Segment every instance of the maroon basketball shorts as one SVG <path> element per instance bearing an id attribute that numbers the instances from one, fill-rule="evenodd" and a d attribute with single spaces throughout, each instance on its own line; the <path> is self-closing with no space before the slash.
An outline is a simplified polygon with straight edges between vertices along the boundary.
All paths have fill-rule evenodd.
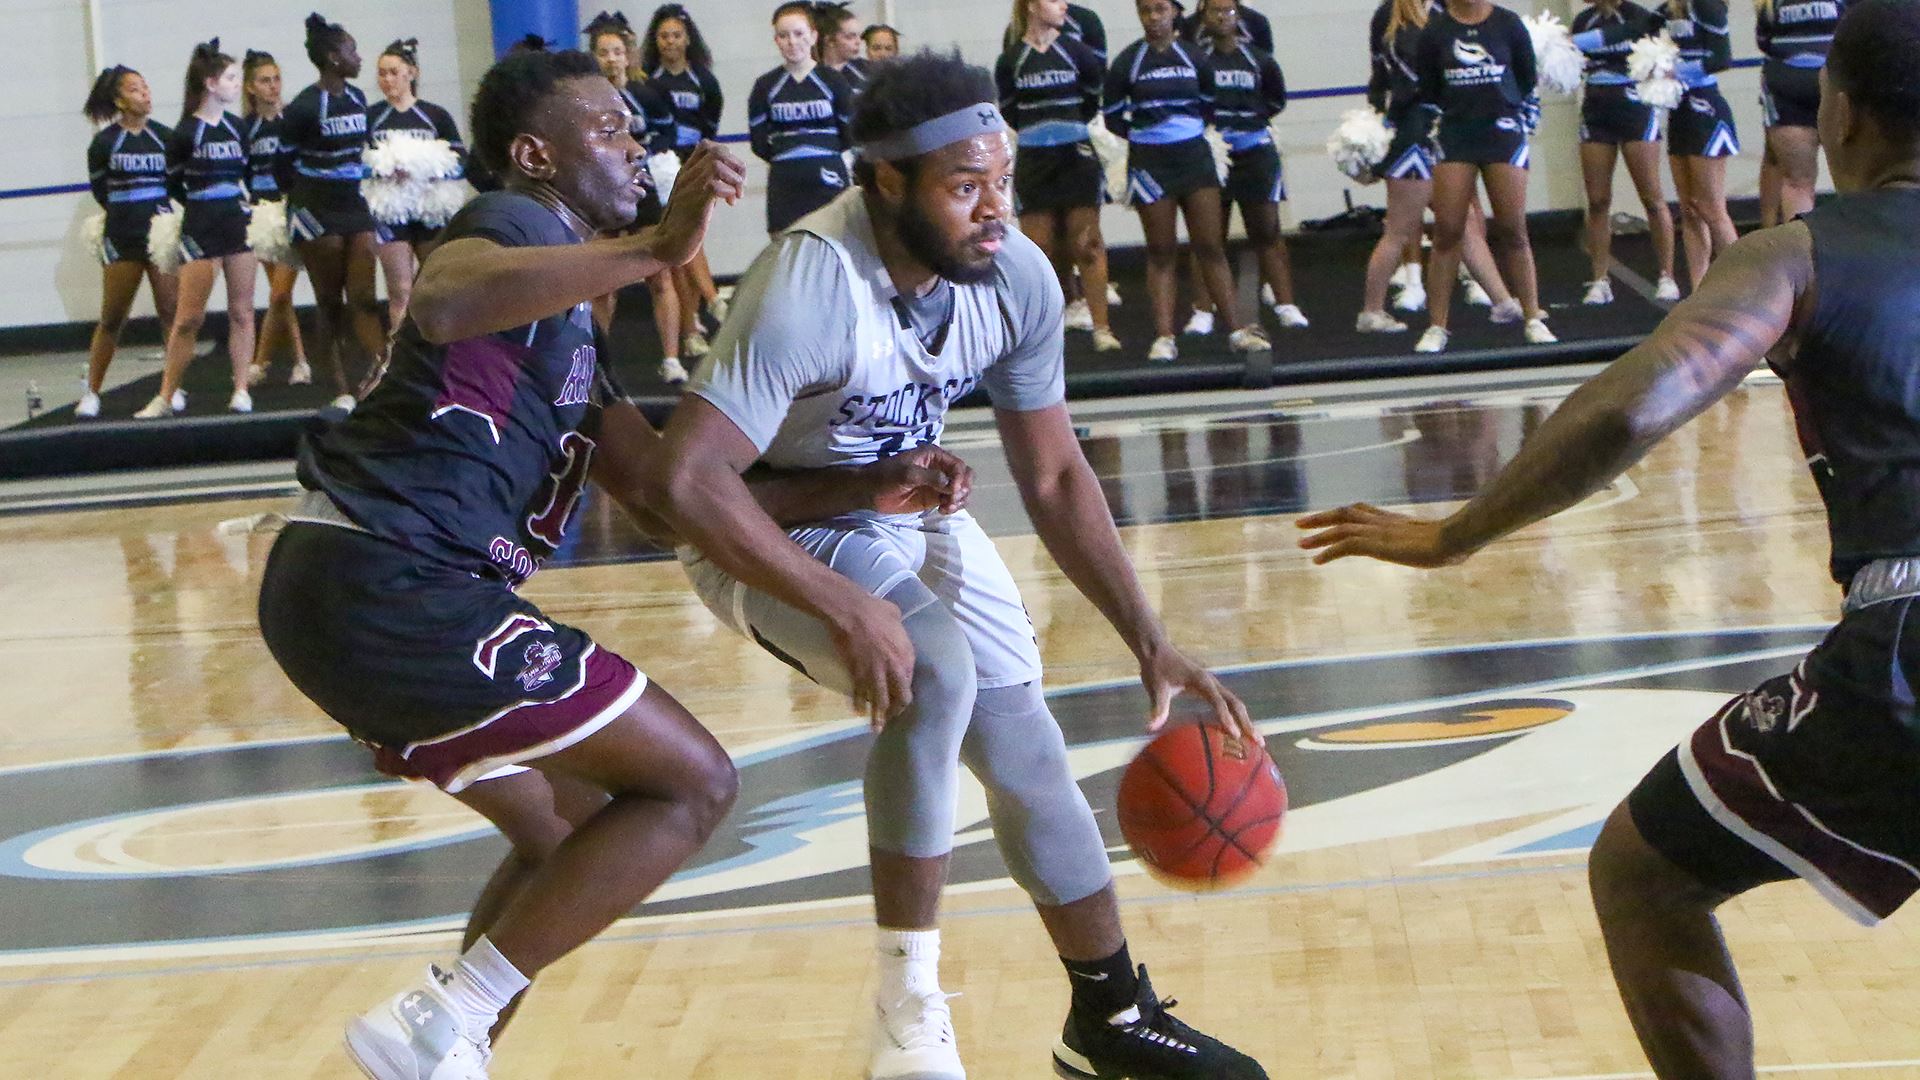
<path id="1" fill-rule="evenodd" d="M 297 688 L 356 738 L 373 746 L 380 771 L 405 778 L 429 780 L 451 794 L 481 780 L 518 771 L 521 764 L 576 744 L 614 720 L 641 696 L 648 679 L 620 656 L 597 646 L 586 633 L 548 618 L 500 581 L 428 561 L 397 545 L 352 528 L 296 521 L 285 528 L 272 549 L 261 587 L 258 620 L 269 649 Z"/>
<path id="2" fill-rule="evenodd" d="M 1867 926 L 1891 915 L 1920 885 L 1920 718 L 1915 708 L 1914 681 L 1920 674 L 1920 620 L 1912 617 L 1918 599 L 1908 596 L 1861 604 L 1859 577 L 1846 616 L 1792 673 L 1774 678 L 1729 703 L 1658 763 L 1627 799 L 1635 826 L 1655 849 L 1705 884 L 1731 895 L 1770 881 L 1801 876 L 1844 912 Z"/>

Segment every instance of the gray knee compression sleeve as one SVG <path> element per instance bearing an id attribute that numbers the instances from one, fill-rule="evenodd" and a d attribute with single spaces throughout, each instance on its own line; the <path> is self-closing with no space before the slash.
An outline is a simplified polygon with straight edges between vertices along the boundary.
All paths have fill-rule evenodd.
<path id="1" fill-rule="evenodd" d="M 865 794 L 870 844 L 880 851 L 926 859 L 949 853 L 953 842 L 957 775 L 961 742 L 974 709 L 977 680 L 973 655 L 964 631 L 945 605 L 937 601 L 918 579 L 908 579 L 886 595 L 907 614 L 903 623 L 916 652 L 911 705 L 889 720 L 876 739 L 865 773 Z"/>
<path id="2" fill-rule="evenodd" d="M 1040 683 L 978 690 L 960 757 L 984 786 L 996 841 L 1013 878 L 1041 905 L 1056 906 L 1080 900 L 1104 888 L 1112 880 L 1104 842 L 1091 810 L 1069 767 L 1062 731 L 1046 706 Z"/>

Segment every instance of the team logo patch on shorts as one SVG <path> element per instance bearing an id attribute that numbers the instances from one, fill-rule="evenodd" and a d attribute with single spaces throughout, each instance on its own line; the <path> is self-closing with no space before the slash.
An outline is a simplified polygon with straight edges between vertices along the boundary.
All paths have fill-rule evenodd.
<path id="1" fill-rule="evenodd" d="M 526 691 L 530 692 L 552 680 L 553 674 L 563 661 L 564 654 L 558 645 L 550 641 L 531 643 L 524 652 L 524 666 L 516 679 Z"/>

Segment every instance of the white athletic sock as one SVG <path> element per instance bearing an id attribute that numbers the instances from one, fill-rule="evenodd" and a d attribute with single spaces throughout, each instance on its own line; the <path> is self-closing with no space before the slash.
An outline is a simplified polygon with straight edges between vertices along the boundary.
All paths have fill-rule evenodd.
<path id="1" fill-rule="evenodd" d="M 938 966 L 940 947 L 938 929 L 914 931 L 892 930 L 883 927 L 877 930 L 876 949 L 879 959 L 879 977 L 878 1000 L 885 1006 L 896 1005 L 911 996 L 930 996 L 939 993 Z"/>
<path id="2" fill-rule="evenodd" d="M 444 988 L 461 1015 L 465 1031 L 478 1042 L 497 1021 L 500 1013 L 513 999 L 530 985 L 530 980 L 525 976 L 495 948 L 484 934 L 454 964 Z"/>

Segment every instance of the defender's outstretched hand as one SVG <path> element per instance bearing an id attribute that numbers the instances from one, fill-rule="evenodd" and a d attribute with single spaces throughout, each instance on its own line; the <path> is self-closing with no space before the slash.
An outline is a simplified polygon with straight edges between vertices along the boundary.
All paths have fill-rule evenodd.
<path id="1" fill-rule="evenodd" d="M 721 144 L 705 140 L 697 146 L 678 173 L 660 224 L 655 228 L 652 249 L 655 258 L 674 266 L 683 265 L 692 259 L 700 248 L 714 208 L 721 202 L 732 204 L 743 194 L 746 174 L 744 164 Z"/>
<path id="2" fill-rule="evenodd" d="M 1412 567 L 1430 568 L 1462 562 L 1468 553 L 1453 551 L 1446 541 L 1442 522 L 1417 518 L 1359 503 L 1304 516 L 1295 523 L 1300 529 L 1319 530 L 1300 540 L 1299 547 L 1316 551 L 1313 562 L 1321 565 L 1344 557 L 1361 556 Z"/>

